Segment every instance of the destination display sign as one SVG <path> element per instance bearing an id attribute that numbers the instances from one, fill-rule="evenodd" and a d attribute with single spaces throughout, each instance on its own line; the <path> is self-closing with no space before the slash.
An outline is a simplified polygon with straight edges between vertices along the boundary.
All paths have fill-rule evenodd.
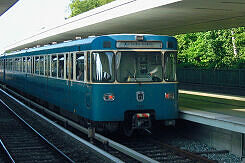
<path id="1" fill-rule="evenodd" d="M 118 48 L 130 48 L 134 49 L 132 48 L 137 49 L 141 48 L 145 49 L 143 48 L 150 49 L 158 49 L 162 48 L 162 42 L 158 41 L 117 41 L 116 46 Z"/>

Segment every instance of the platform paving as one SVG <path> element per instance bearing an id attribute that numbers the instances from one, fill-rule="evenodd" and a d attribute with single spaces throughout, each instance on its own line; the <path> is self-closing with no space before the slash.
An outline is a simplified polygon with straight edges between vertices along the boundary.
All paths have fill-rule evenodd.
<path id="1" fill-rule="evenodd" d="M 203 92 L 189 91 L 183 90 L 179 90 L 179 106 L 180 110 L 185 110 L 186 108 L 191 109 L 204 111 L 214 113 L 218 113 L 220 114 L 232 116 L 245 119 L 245 97 L 241 96 L 237 96 L 220 94 L 207 93 Z"/>

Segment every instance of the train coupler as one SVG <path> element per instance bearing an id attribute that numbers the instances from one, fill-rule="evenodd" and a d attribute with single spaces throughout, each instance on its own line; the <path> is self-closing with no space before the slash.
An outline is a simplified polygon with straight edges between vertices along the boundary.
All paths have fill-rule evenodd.
<path id="1" fill-rule="evenodd" d="M 151 128 L 152 123 L 151 122 L 150 113 L 137 113 L 133 115 L 132 120 L 132 128 L 137 129 L 144 129 Z"/>

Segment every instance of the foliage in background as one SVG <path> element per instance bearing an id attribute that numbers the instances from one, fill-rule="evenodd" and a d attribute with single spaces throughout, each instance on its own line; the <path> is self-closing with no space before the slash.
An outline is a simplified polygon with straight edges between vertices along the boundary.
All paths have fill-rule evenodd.
<path id="1" fill-rule="evenodd" d="M 71 13 L 70 17 L 72 17 L 82 13 L 98 7 L 111 2 L 115 0 L 72 0 L 71 4 L 70 5 Z"/>
<path id="2" fill-rule="evenodd" d="M 201 32 L 185 34 L 178 35 L 174 36 L 178 39 L 179 50 L 178 57 L 179 67 L 192 67 L 210 69 L 230 69 L 245 68 L 245 27 L 238 27 L 240 28 L 235 28 L 223 30 L 216 30 L 205 32 Z M 236 57 L 234 54 L 232 40 L 232 35 L 231 31 L 235 31 L 233 37 L 235 37 L 235 44 L 237 48 L 238 54 Z"/>

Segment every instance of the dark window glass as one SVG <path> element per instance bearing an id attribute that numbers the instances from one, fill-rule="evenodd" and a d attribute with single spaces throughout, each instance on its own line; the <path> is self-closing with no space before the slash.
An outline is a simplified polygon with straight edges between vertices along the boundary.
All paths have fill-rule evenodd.
<path id="1" fill-rule="evenodd" d="M 87 80 L 89 83 L 90 79 L 90 58 L 91 56 L 90 55 L 92 54 L 88 53 L 87 54 Z"/>
<path id="2" fill-rule="evenodd" d="M 22 62 L 23 67 L 22 71 L 25 72 L 26 72 L 26 57 L 23 57 L 23 64 Z"/>
<path id="3" fill-rule="evenodd" d="M 39 58 L 40 60 L 39 56 L 36 56 L 35 59 L 35 74 L 39 74 L 40 71 L 39 66 Z"/>
<path id="4" fill-rule="evenodd" d="M 50 76 L 50 56 L 48 55 L 49 56 L 45 56 L 45 74 L 46 76 Z"/>
<path id="5" fill-rule="evenodd" d="M 63 55 L 58 55 L 58 77 L 60 78 L 64 78 L 64 55 L 62 54 Z"/>
<path id="6" fill-rule="evenodd" d="M 40 58 L 40 63 L 39 61 L 40 67 L 40 75 L 44 75 L 44 57 L 42 55 Z"/>
<path id="7" fill-rule="evenodd" d="M 51 62 L 51 71 L 52 77 L 57 77 L 57 64 L 58 58 L 57 60 L 57 55 L 52 55 Z"/>
<path id="8" fill-rule="evenodd" d="M 31 57 L 27 57 L 27 73 L 31 73 Z"/>

